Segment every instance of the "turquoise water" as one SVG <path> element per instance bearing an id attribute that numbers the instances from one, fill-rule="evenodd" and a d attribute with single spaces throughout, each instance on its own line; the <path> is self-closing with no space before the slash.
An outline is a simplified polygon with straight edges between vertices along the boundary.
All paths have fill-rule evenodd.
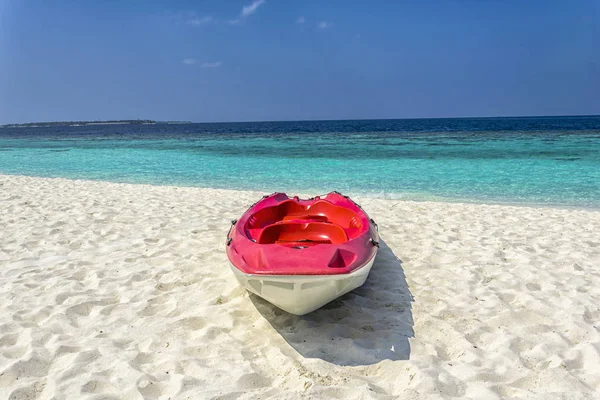
<path id="1" fill-rule="evenodd" d="M 421 200 L 432 199 L 496 203 L 540 204 L 600 208 L 600 117 L 553 117 L 548 118 L 451 119 L 411 120 L 272 122 L 257 123 L 158 125 L 118 125 L 83 127 L 23 128 L 0 129 L 0 173 L 52 177 L 76 178 L 124 182 L 311 193 L 324 193 L 332 190 L 379 197 Z"/>

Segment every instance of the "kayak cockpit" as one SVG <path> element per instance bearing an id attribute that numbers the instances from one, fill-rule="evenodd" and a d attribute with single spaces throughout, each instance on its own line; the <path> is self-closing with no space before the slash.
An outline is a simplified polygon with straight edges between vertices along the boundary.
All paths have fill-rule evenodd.
<path id="1" fill-rule="evenodd" d="M 356 237 L 362 229 L 362 223 L 360 217 L 353 211 L 346 208 L 334 205 L 325 200 L 321 200 L 305 205 L 290 199 L 277 205 L 265 208 L 252 215 L 246 223 L 244 231 L 249 239 L 260 244 L 278 244 L 290 247 L 311 246 L 322 244 L 342 244 Z"/>

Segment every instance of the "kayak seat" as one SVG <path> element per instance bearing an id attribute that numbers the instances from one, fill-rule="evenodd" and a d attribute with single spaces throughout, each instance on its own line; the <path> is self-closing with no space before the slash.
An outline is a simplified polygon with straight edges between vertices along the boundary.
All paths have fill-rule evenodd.
<path id="1" fill-rule="evenodd" d="M 290 246 L 311 246 L 321 244 L 341 244 L 348 241 L 348 237 L 345 230 L 341 227 L 332 223 L 318 222 L 301 222 L 292 221 L 283 223 L 275 223 L 264 228 L 258 238 L 257 243 L 262 244 L 280 244 Z"/>
<path id="2" fill-rule="evenodd" d="M 288 215 L 284 216 L 282 221 L 281 222 L 287 221 L 300 220 L 312 221 L 329 222 L 328 217 L 325 215 L 315 215 L 308 214 L 304 215 Z"/>
<path id="3" fill-rule="evenodd" d="M 275 243 L 278 239 L 270 239 L 279 235 L 288 237 L 294 229 L 309 236 L 305 241 L 308 245 L 319 242 L 316 238 L 320 237 L 321 242 L 343 243 L 357 236 L 362 230 L 362 224 L 361 219 L 355 211 L 331 203 L 325 200 L 318 200 L 310 205 L 299 204 L 291 199 L 274 206 L 265 208 L 250 216 L 244 227 L 248 237 L 260 243 Z M 270 228 L 274 225 L 298 224 L 303 226 L 311 223 L 320 224 L 301 228 L 297 227 Z M 334 226 L 331 228 L 322 228 L 324 224 Z M 280 243 L 284 243 L 286 239 L 282 239 Z M 323 233 L 316 233 L 320 229 Z M 295 237 L 301 234 L 296 232 Z"/>

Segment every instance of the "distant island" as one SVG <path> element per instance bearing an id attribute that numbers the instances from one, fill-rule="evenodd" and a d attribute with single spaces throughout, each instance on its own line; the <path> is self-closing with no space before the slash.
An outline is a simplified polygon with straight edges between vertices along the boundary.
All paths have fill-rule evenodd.
<path id="1" fill-rule="evenodd" d="M 109 120 L 87 121 L 68 121 L 46 122 L 35 122 L 15 124 L 10 124 L 0 125 L 0 128 L 14 128 L 37 127 L 47 127 L 70 126 L 82 126 L 105 125 L 121 125 L 144 124 L 155 124 L 159 123 L 172 124 L 180 124 L 191 123 L 188 121 L 170 121 L 160 122 L 153 120 L 146 120 L 139 119 L 135 120 Z"/>

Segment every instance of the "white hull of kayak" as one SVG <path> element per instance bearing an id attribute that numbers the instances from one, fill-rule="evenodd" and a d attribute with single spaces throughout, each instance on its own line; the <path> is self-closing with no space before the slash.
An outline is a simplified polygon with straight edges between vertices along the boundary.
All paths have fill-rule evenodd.
<path id="1" fill-rule="evenodd" d="M 323 306 L 333 300 L 363 285 L 366 280 L 375 260 L 375 254 L 368 263 L 349 274 L 329 275 L 260 275 L 246 274 L 231 265 L 231 269 L 242 287 L 289 313 L 297 315 L 303 315 L 311 312 Z"/>

